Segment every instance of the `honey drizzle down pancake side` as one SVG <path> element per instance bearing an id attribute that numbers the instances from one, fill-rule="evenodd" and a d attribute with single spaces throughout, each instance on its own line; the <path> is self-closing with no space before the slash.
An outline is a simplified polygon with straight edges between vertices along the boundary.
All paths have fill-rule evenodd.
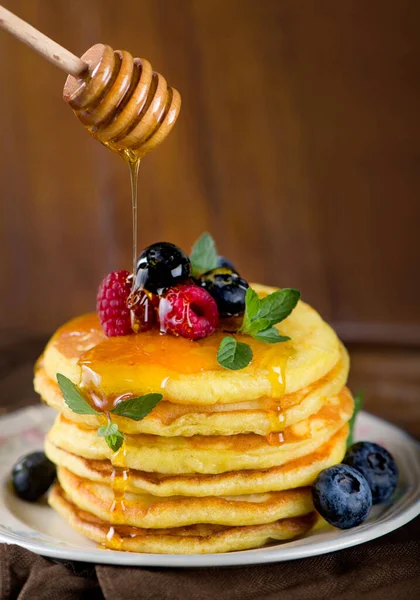
<path id="1" fill-rule="evenodd" d="M 275 347 L 270 349 L 266 357 L 262 362 L 262 366 L 266 366 L 268 376 L 272 389 L 272 397 L 269 408 L 267 413 L 273 429 L 277 429 L 279 421 L 282 422 L 284 418 L 280 401 L 286 390 L 286 370 L 288 358 L 288 354 L 283 352 L 281 356 Z M 268 443 L 272 445 L 277 445 L 284 442 L 284 436 L 282 432 L 269 432 L 266 436 Z"/>
<path id="2" fill-rule="evenodd" d="M 110 479 L 110 483 L 114 497 L 112 505 L 110 510 L 111 514 L 111 523 L 106 537 L 109 547 L 116 550 L 121 550 L 122 546 L 121 536 L 115 530 L 114 524 L 124 523 L 124 515 L 126 507 L 124 502 L 130 475 L 130 470 L 126 463 L 126 444 L 124 440 L 120 449 L 115 453 L 112 465 L 112 471 Z"/>
<path id="3" fill-rule="evenodd" d="M 127 448 L 125 438 L 120 448 L 115 452 L 111 462 L 112 466 L 112 471 L 109 479 L 109 483 L 113 493 L 113 499 L 110 509 L 110 525 L 106 537 L 106 546 L 115 550 L 122 550 L 122 540 L 114 525 L 120 524 L 124 524 L 124 514 L 126 510 L 125 497 L 130 476 L 130 469 L 126 463 Z M 104 426 L 111 421 L 111 416 L 109 410 L 115 406 L 119 401 L 127 399 L 131 395 L 124 395 L 114 396 L 111 398 L 103 396 L 100 392 L 101 376 L 92 368 L 85 366 L 82 369 L 82 382 L 80 387 L 96 408 L 105 412 L 102 418 Z"/>

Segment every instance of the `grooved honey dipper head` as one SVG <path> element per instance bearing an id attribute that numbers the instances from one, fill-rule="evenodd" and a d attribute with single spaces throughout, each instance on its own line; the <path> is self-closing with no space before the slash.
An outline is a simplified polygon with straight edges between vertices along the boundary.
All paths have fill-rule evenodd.
<path id="1" fill-rule="evenodd" d="M 109 45 L 95 44 L 82 57 L 89 67 L 85 74 L 79 78 L 69 75 L 64 86 L 63 96 L 72 108 L 77 116 L 95 138 L 110 148 L 132 161 L 141 158 L 162 142 L 171 130 L 180 112 L 181 98 L 177 90 L 168 86 L 165 79 L 159 74 L 153 71 L 149 62 L 144 59 L 134 58 L 127 51 L 113 50 Z"/>

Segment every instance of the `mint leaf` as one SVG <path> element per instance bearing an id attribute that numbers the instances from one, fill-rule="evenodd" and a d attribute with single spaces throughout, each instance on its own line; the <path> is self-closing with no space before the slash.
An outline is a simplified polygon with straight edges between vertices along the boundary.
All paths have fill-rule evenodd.
<path id="1" fill-rule="evenodd" d="M 246 290 L 245 305 L 245 311 L 243 324 L 241 330 L 244 331 L 249 331 L 252 322 L 258 314 L 261 302 L 256 292 L 250 287 Z"/>
<path id="2" fill-rule="evenodd" d="M 123 432 L 118 431 L 118 432 L 105 437 L 105 440 L 107 444 L 111 449 L 113 452 L 117 452 L 121 447 L 124 441 L 124 437 L 122 433 Z"/>
<path id="3" fill-rule="evenodd" d="M 354 411 L 352 416 L 349 422 L 349 434 L 347 440 L 347 448 L 353 445 L 354 441 L 354 431 L 356 418 L 358 413 L 361 409 L 363 405 L 364 401 L 364 390 L 360 390 L 354 397 Z"/>
<path id="4" fill-rule="evenodd" d="M 277 324 L 286 318 L 293 310 L 297 304 L 300 298 L 300 292 L 292 288 L 286 288 L 272 293 L 260 300 L 255 291 L 248 287 L 245 300 L 245 311 L 244 320 L 240 331 L 266 343 L 275 343 L 287 341 L 289 337 L 280 335 L 274 327 Z"/>
<path id="5" fill-rule="evenodd" d="M 256 334 L 269 328 L 272 326 L 271 321 L 268 319 L 261 319 L 257 318 L 252 321 L 246 331 L 246 333 L 254 337 Z"/>
<path id="6" fill-rule="evenodd" d="M 119 430 L 117 424 L 109 422 L 107 425 L 99 427 L 96 434 L 102 437 L 105 437 L 117 434 Z"/>
<path id="7" fill-rule="evenodd" d="M 78 414 L 93 415 L 97 415 L 99 414 L 86 400 L 75 384 L 65 376 L 59 373 L 56 374 L 57 380 L 66 404 L 72 411 Z"/>
<path id="8" fill-rule="evenodd" d="M 119 402 L 114 409 L 111 410 L 111 413 L 138 421 L 147 416 L 164 396 L 158 393 L 151 393 L 142 396 Z"/>
<path id="9" fill-rule="evenodd" d="M 273 344 L 290 340 L 290 337 L 280 335 L 277 329 L 274 326 L 254 334 L 253 333 L 253 337 L 258 340 L 269 344 Z"/>
<path id="10" fill-rule="evenodd" d="M 121 447 L 124 441 L 124 436 L 122 432 L 120 432 L 117 424 L 108 421 L 108 424 L 98 428 L 97 433 L 99 436 L 104 437 L 107 444 L 113 452 L 117 452 Z"/>
<path id="11" fill-rule="evenodd" d="M 239 370 L 244 368 L 249 365 L 253 357 L 252 349 L 247 344 L 239 342 L 233 337 L 227 336 L 221 341 L 217 356 L 218 363 L 224 368 L 232 370 Z"/>
<path id="12" fill-rule="evenodd" d="M 204 273 L 217 267 L 218 256 L 214 240 L 210 234 L 206 232 L 195 242 L 192 248 L 190 258 L 192 266 L 192 276 L 197 277 Z"/>
<path id="13" fill-rule="evenodd" d="M 285 288 L 272 293 L 261 300 L 260 310 L 258 317 L 260 319 L 266 318 L 270 319 L 272 326 L 284 320 L 293 310 L 299 301 L 301 295 L 298 290 L 291 288 Z"/>

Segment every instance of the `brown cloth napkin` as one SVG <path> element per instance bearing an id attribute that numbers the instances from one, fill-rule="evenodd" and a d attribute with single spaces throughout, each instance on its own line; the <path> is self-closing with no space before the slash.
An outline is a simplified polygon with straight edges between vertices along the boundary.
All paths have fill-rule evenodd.
<path id="1" fill-rule="evenodd" d="M 38 556 L 14 545 L 0 545 L 0 600 L 74 600 L 79 599 L 100 600 L 186 600 L 296 600 L 349 600 L 362 597 L 374 600 L 420 600 L 420 518 L 387 536 L 353 548 L 317 557 L 275 564 L 246 567 L 193 569 L 131 568 L 59 562 Z"/>

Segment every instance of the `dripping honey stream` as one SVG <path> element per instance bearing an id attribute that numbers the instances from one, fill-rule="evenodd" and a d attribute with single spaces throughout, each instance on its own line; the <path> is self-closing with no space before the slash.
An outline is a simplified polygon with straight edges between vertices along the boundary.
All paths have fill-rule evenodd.
<path id="1" fill-rule="evenodd" d="M 115 51 L 107 45 L 96 44 L 83 55 L 82 59 L 89 67 L 89 75 L 78 78 L 69 75 L 65 85 L 63 95 L 90 134 L 111 150 L 123 157 L 129 167 L 131 191 L 132 233 L 132 282 L 131 299 L 134 304 L 141 289 L 136 277 L 138 249 L 138 177 L 141 158 L 164 140 L 172 128 L 179 114 L 181 101 L 179 93 L 167 85 L 166 80 L 159 74 L 153 71 L 148 60 L 135 58 L 127 51 Z M 122 516 L 125 510 L 125 494 L 130 473 L 125 461 L 126 451 L 126 441 L 115 454 L 112 461 L 113 469 L 110 483 L 114 494 L 114 499 L 111 509 L 111 524 L 107 537 L 109 542 L 116 549 L 120 549 L 119 537 L 115 532 L 113 524 L 117 521 L 123 522 Z M 135 310 L 131 308 L 132 329 L 136 332 L 136 319 Z M 109 398 L 99 398 L 103 410 L 109 402 Z M 92 370 L 94 378 L 96 373 Z"/>
<path id="2" fill-rule="evenodd" d="M 125 497 L 130 475 L 130 470 L 126 463 L 126 442 L 124 438 L 121 448 L 114 455 L 112 463 L 111 486 L 113 491 L 114 499 L 110 510 L 111 514 L 111 523 L 107 535 L 108 542 L 116 550 L 121 550 L 122 545 L 122 541 L 120 537 L 113 526 L 114 522 L 113 516 L 124 525 L 123 516 L 126 509 L 125 502 Z M 136 157 L 133 161 L 127 154 L 126 160 L 129 167 L 131 190 L 132 224 L 132 294 L 136 293 L 136 273 L 138 249 L 138 179 L 140 163 L 140 159 Z M 133 325 L 135 320 L 133 311 L 131 311 Z"/>

